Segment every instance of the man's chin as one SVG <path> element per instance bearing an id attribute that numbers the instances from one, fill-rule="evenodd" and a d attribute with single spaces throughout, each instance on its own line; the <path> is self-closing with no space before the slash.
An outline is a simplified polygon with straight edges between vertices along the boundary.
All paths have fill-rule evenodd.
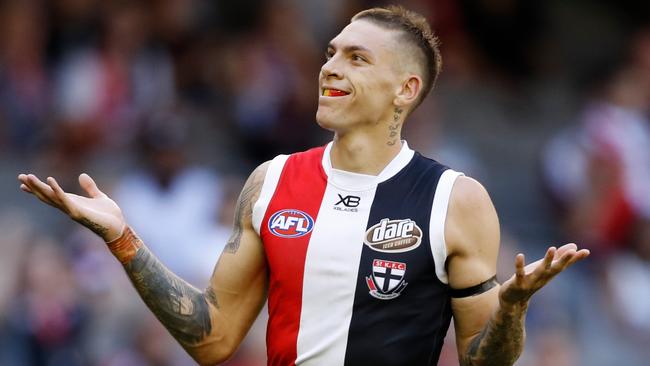
<path id="1" fill-rule="evenodd" d="M 320 127 L 321 127 L 328 130 L 333 130 L 334 128 L 334 124 L 335 118 L 333 118 L 330 114 L 326 113 L 319 108 L 316 114 L 316 121 Z"/>

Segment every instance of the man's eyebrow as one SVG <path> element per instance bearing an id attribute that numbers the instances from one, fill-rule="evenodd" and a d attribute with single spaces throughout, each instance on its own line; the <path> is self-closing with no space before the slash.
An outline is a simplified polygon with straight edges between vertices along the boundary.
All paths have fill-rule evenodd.
<path id="1" fill-rule="evenodd" d="M 358 51 L 366 52 L 370 54 L 372 54 L 372 50 L 371 52 L 368 48 L 358 45 L 351 45 L 343 47 L 342 51 L 346 53 L 348 53 Z M 338 49 L 331 43 L 329 43 L 327 47 L 328 51 L 330 49 Z"/>

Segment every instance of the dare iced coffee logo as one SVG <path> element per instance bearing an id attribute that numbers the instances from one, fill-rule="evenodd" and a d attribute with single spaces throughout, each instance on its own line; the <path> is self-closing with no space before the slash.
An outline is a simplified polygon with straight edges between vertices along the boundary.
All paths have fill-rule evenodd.
<path id="1" fill-rule="evenodd" d="M 420 245 L 422 237 L 422 231 L 416 223 L 410 219 L 392 220 L 385 218 L 368 229 L 364 239 L 364 243 L 374 250 L 381 252 L 403 252 L 415 249 Z"/>

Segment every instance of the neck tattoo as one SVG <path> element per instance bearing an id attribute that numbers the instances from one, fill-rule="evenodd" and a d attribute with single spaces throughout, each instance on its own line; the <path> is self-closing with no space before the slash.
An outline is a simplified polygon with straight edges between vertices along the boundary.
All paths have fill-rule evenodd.
<path id="1" fill-rule="evenodd" d="M 396 144 L 398 135 L 398 130 L 400 126 L 400 121 L 403 110 L 402 108 L 396 107 L 394 112 L 393 119 L 392 123 L 388 125 L 389 129 L 389 139 L 387 143 L 387 145 L 392 146 Z"/>

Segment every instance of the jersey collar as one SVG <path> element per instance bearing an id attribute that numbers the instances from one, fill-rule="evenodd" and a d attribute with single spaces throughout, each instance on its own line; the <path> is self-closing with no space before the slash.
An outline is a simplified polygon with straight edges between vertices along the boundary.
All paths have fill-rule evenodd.
<path id="1" fill-rule="evenodd" d="M 400 151 L 378 175 L 369 175 L 356 173 L 333 168 L 331 164 L 331 159 L 330 154 L 333 142 L 328 143 L 324 151 L 322 161 L 322 165 L 325 172 L 328 177 L 328 182 L 338 187 L 353 191 L 360 191 L 372 189 L 378 184 L 389 179 L 395 175 L 405 167 L 410 162 L 414 155 L 414 150 L 410 149 L 406 141 L 402 139 L 402 146 Z"/>

